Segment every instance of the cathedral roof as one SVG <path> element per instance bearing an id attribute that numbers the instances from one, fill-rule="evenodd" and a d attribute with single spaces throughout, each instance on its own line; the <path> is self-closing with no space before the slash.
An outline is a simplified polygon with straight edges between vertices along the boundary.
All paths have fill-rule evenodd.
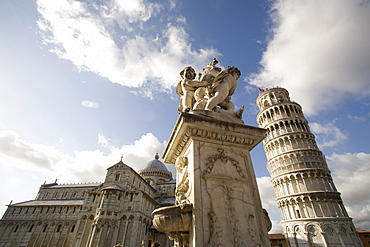
<path id="1" fill-rule="evenodd" d="M 124 189 L 119 186 L 114 184 L 114 185 L 109 186 L 102 189 L 103 190 L 117 190 L 124 191 Z"/>
<path id="2" fill-rule="evenodd" d="M 122 162 L 122 158 L 121 156 L 121 160 L 117 163 L 106 169 L 109 169 L 107 170 L 114 168 L 132 168 L 126 164 Z"/>
<path id="3" fill-rule="evenodd" d="M 158 183 L 159 184 L 176 184 L 176 179 L 173 179 L 171 180 Z"/>
<path id="4" fill-rule="evenodd" d="M 29 201 L 22 202 L 20 203 L 12 204 L 12 206 L 76 206 L 83 205 L 84 201 L 85 200 L 31 200 Z"/>
<path id="5" fill-rule="evenodd" d="M 43 186 L 46 189 L 63 188 L 70 188 L 87 187 L 96 187 L 102 184 L 101 182 L 85 182 L 87 183 L 83 183 L 65 184 L 59 184 L 55 183 L 51 184 L 47 184 Z"/>
<path id="6" fill-rule="evenodd" d="M 168 205 L 174 205 L 176 201 L 175 197 L 166 197 L 163 201 L 162 198 L 155 198 L 155 199 L 161 206 Z"/>
<path id="7" fill-rule="evenodd" d="M 169 172 L 166 166 L 160 161 L 159 162 L 159 157 L 158 152 L 155 156 L 155 159 L 148 162 L 146 165 L 141 171 L 148 170 L 155 170 Z"/>

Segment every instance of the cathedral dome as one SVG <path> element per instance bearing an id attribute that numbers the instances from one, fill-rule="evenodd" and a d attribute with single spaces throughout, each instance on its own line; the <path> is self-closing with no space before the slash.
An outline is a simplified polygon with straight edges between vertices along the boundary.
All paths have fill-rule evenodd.
<path id="1" fill-rule="evenodd" d="M 139 175 L 140 175 L 144 178 L 150 176 L 150 177 L 154 176 L 158 177 L 162 177 L 166 179 L 172 179 L 172 174 L 163 163 L 159 160 L 159 156 L 158 153 L 157 153 L 154 160 L 149 161 L 146 165 L 142 170 L 138 171 Z"/>
<path id="2" fill-rule="evenodd" d="M 153 170 L 168 171 L 167 167 L 160 161 L 159 162 L 159 157 L 158 152 L 155 156 L 155 159 L 151 161 L 150 160 L 142 170 Z"/>

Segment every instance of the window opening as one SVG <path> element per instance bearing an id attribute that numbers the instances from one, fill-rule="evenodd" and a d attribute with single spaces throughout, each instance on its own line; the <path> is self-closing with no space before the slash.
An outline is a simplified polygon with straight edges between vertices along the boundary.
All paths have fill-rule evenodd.
<path id="1" fill-rule="evenodd" d="M 296 210 L 297 214 L 297 217 L 300 218 L 301 218 L 301 216 L 299 210 Z"/>

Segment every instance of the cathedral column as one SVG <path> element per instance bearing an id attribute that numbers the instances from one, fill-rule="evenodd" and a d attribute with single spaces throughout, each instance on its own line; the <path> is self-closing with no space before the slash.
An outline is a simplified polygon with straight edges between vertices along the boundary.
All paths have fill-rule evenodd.
<path id="1" fill-rule="evenodd" d="M 125 246 L 126 242 L 126 237 L 128 226 L 128 221 L 129 223 L 128 217 L 125 221 L 125 225 L 122 239 L 122 245 Z"/>
<path id="2" fill-rule="evenodd" d="M 114 227 L 114 233 L 112 238 L 112 242 L 115 244 L 118 244 L 118 236 L 121 223 L 121 220 L 117 220 L 117 221 L 116 225 L 112 226 Z"/>

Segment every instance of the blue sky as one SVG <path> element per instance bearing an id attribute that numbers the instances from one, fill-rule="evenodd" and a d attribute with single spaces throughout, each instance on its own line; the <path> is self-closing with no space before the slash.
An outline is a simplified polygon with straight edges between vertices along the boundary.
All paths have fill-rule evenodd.
<path id="1" fill-rule="evenodd" d="M 243 72 L 232 100 L 238 107 L 245 105 L 243 120 L 248 125 L 257 126 L 255 119 L 258 112 L 255 102 L 259 88 L 278 86 L 288 89 L 293 100 L 301 104 L 320 148 L 325 154 L 335 182 L 350 215 L 354 220 L 356 227 L 370 229 L 370 168 L 369 120 L 370 116 L 370 44 L 370 5 L 368 1 L 352 0 L 302 1 L 298 0 L 274 1 L 228 1 L 224 0 L 202 1 L 156 1 L 133 0 L 85 1 L 37 0 L 0 1 L 0 165 L 1 169 L 0 214 L 4 212 L 8 203 L 34 199 L 40 185 L 46 182 L 72 183 L 103 181 L 107 167 L 118 161 L 123 153 L 123 161 L 138 171 L 158 152 L 162 153 L 178 116 L 177 109 L 179 99 L 174 89 L 180 79 L 179 72 L 190 64 L 198 72 L 216 56 L 221 67 L 236 66 Z M 263 202 L 274 223 L 273 232 L 281 232 L 280 220 L 262 146 L 258 145 L 251 153 Z"/>

